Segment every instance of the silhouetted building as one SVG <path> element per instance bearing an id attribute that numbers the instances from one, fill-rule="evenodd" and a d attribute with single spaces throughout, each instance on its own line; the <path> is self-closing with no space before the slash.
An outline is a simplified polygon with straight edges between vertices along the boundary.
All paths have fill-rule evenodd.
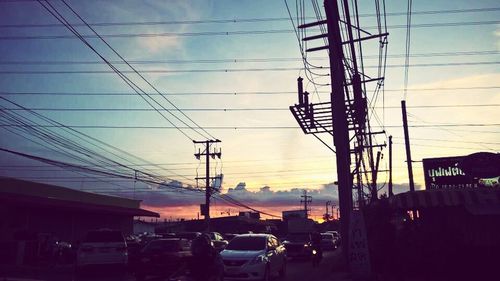
<path id="1" fill-rule="evenodd" d="M 157 213 L 141 209 L 140 200 L 136 200 L 84 192 L 72 189 L 56 186 L 9 178 L 0 178 L 0 250 L 0 263 L 12 262 L 12 256 L 19 256 L 20 247 L 32 253 L 25 256 L 36 256 L 40 251 L 41 244 L 47 244 L 51 241 L 62 241 L 73 242 L 80 241 L 89 230 L 104 228 L 120 230 L 126 235 L 133 233 L 133 216 L 142 216 L 159 217 Z M 16 263 L 25 263 L 25 259 Z"/>
<path id="2" fill-rule="evenodd" d="M 246 233 L 250 232 L 259 233 L 271 233 L 276 230 L 276 226 L 274 223 L 245 216 L 229 216 L 225 217 L 221 217 L 211 218 L 210 223 L 211 230 L 223 233 Z M 159 225 L 156 230 L 157 233 L 177 232 L 194 231 L 200 232 L 204 231 L 206 226 L 204 220 L 188 220 L 190 221 L 169 222 Z"/>

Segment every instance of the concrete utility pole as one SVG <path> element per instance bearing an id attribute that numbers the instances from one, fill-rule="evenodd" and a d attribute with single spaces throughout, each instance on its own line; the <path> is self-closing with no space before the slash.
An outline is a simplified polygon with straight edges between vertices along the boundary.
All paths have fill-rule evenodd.
<path id="1" fill-rule="evenodd" d="M 336 206 L 337 205 L 333 204 L 331 206 L 332 219 L 335 219 L 335 211 L 334 210 Z M 337 218 L 338 220 L 338 216 L 337 214 Z"/>
<path id="2" fill-rule="evenodd" d="M 406 152 L 407 165 L 408 169 L 409 183 L 410 191 L 415 191 L 413 176 L 412 166 L 412 162 L 410 144 L 408 128 L 407 116 L 406 107 L 406 101 L 402 99 L 401 104 L 402 111 L 403 125 L 405 142 Z"/>
<path id="3" fill-rule="evenodd" d="M 328 222 L 329 218 L 329 213 L 328 206 L 331 205 L 331 201 L 329 199 L 327 202 L 326 200 L 325 206 L 326 210 L 325 208 L 326 214 L 325 212 L 325 217 Z M 332 218 L 333 216 L 333 211 L 332 213 Z"/>
<path id="4" fill-rule="evenodd" d="M 380 151 L 378 151 L 377 154 L 376 163 L 374 168 L 372 172 L 372 180 L 371 197 L 371 201 L 374 201 L 378 199 L 377 177 L 378 173 L 380 160 L 382 155 Z"/>
<path id="5" fill-rule="evenodd" d="M 388 190 L 388 196 L 390 197 L 394 195 L 393 192 L 392 173 L 392 136 L 390 136 L 388 137 L 389 147 L 389 171 Z"/>
<path id="6" fill-rule="evenodd" d="M 300 197 L 305 199 L 300 201 L 300 202 L 304 204 L 304 207 L 306 218 L 308 218 L 308 214 L 309 210 L 308 208 L 308 204 L 312 202 L 312 196 L 308 196 L 307 194 L 307 190 L 303 190 L 303 195 Z"/>
<path id="7" fill-rule="evenodd" d="M 205 156 L 206 168 L 206 173 L 204 178 L 196 178 L 196 180 L 201 179 L 205 179 L 206 184 L 205 185 L 205 204 L 201 211 L 205 218 L 205 223 L 207 231 L 210 231 L 210 198 L 212 193 L 210 185 L 210 179 L 215 179 L 218 177 L 210 177 L 210 158 L 211 156 L 214 160 L 216 156 L 220 159 L 221 155 L 221 151 L 217 152 L 210 152 L 210 147 L 212 143 L 220 143 L 220 140 L 208 140 L 204 141 L 192 141 L 196 144 L 204 144 L 206 149 L 202 152 L 195 153 L 194 155 L 199 161 L 201 158 L 201 156 Z"/>
<path id="8" fill-rule="evenodd" d="M 350 150 L 349 135 L 346 111 L 347 113 L 344 88 L 345 83 L 343 45 L 341 35 L 339 9 L 337 0 L 325 0 L 325 8 L 327 21 L 331 86 L 331 105 L 334 136 L 333 140 L 336 151 L 336 161 L 338 181 L 339 199 L 339 205 L 342 218 L 340 221 L 343 255 L 347 261 L 349 219 L 352 208 L 352 180 L 350 168 L 351 163 L 350 158 Z"/>

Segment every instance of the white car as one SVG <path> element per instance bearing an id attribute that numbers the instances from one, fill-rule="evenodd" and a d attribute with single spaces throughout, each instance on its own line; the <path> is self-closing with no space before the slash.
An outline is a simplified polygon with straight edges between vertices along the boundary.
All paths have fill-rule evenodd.
<path id="1" fill-rule="evenodd" d="M 321 246 L 323 250 L 335 250 L 336 248 L 336 243 L 334 235 L 331 233 L 321 233 Z"/>
<path id="2" fill-rule="evenodd" d="M 231 240 L 225 249 L 220 253 L 224 264 L 224 272 L 225 279 L 242 280 L 269 280 L 272 275 L 279 274 L 282 278 L 286 272 L 286 263 L 287 257 L 285 248 L 274 235 L 267 234 L 243 234 L 235 237 Z"/>
<path id="3" fill-rule="evenodd" d="M 128 262 L 128 256 L 127 245 L 121 232 L 113 230 L 96 230 L 88 232 L 85 238 L 78 249 L 76 263 L 77 269 L 80 269 L 86 266 L 95 265 L 107 265 L 126 266 Z"/>

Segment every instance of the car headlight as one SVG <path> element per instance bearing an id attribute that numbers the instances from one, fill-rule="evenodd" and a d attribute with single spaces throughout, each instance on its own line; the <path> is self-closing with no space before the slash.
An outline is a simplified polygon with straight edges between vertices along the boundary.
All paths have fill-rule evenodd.
<path id="1" fill-rule="evenodd" d="M 267 262 L 267 257 L 264 255 L 259 255 L 257 256 L 253 259 L 251 260 L 249 264 L 253 265 L 254 264 L 264 263 Z"/>

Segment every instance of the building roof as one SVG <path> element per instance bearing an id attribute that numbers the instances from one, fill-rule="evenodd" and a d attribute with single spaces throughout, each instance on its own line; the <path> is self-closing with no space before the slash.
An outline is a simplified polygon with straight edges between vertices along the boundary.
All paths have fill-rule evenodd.
<path id="1" fill-rule="evenodd" d="M 500 188 L 463 188 L 461 189 L 447 189 L 425 190 L 401 193 L 394 196 L 390 197 L 389 201 L 393 207 L 407 210 L 424 208 L 441 207 L 451 207 L 462 206 L 475 213 L 482 213 L 492 208 L 496 210 L 500 204 Z"/>
<path id="2" fill-rule="evenodd" d="M 12 205 L 17 205 L 34 207 L 78 210 L 82 211 L 95 212 L 111 213 L 135 216 L 144 216 L 159 217 L 159 214 L 148 210 L 140 209 L 140 200 L 136 200 L 106 195 L 85 192 L 63 187 L 33 182 L 10 178 L 0 177 L 0 201 Z"/>

